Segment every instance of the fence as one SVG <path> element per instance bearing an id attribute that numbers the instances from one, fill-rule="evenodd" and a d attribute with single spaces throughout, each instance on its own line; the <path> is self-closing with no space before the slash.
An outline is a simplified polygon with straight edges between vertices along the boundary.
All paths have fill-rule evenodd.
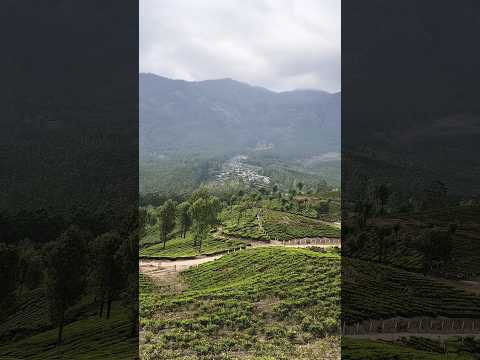
<path id="1" fill-rule="evenodd" d="M 358 335 L 381 334 L 408 333 L 417 334 L 480 334 L 480 319 L 468 319 L 464 318 L 452 319 L 423 318 L 413 319 L 401 319 L 375 320 L 370 320 L 359 322 L 355 324 L 342 324 L 342 335 Z"/>
<path id="2" fill-rule="evenodd" d="M 302 238 L 304 239 L 282 240 L 282 245 L 286 246 L 291 245 L 329 245 L 340 246 L 341 244 L 341 240 L 336 238 Z"/>

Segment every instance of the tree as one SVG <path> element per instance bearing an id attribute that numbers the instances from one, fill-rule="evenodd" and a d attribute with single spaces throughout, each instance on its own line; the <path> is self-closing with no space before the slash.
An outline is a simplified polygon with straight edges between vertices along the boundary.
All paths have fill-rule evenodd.
<path id="1" fill-rule="evenodd" d="M 111 304 L 114 298 L 118 296 L 123 285 L 122 270 L 122 258 L 119 253 L 119 249 L 123 238 L 116 232 L 108 232 L 99 236 L 92 243 L 92 251 L 94 258 L 93 276 L 94 288 L 100 304 L 99 313 L 100 319 L 103 315 L 103 311 L 105 302 L 107 303 L 107 312 L 106 317 L 110 318 Z"/>
<path id="2" fill-rule="evenodd" d="M 390 236 L 392 232 L 392 229 L 388 227 L 378 227 L 380 228 L 376 228 L 376 233 L 378 242 L 377 243 L 377 249 L 378 253 L 377 254 L 379 261 L 383 261 L 385 259 L 387 252 L 389 248 L 392 244 L 392 240 Z"/>
<path id="3" fill-rule="evenodd" d="M 62 233 L 58 239 L 45 245 L 44 250 L 44 263 L 46 275 L 46 290 L 49 307 L 49 311 L 52 321 L 58 325 L 58 334 L 57 343 L 61 344 L 66 310 L 80 300 L 83 290 L 85 282 L 85 262 L 86 244 L 90 235 L 82 231 L 76 226 L 72 226 Z"/>
<path id="4" fill-rule="evenodd" d="M 16 276 L 17 272 L 17 266 L 19 258 L 18 254 L 15 248 L 0 241 L 0 305 L 4 310 L 9 305 L 13 303 L 15 299 L 14 295 L 17 282 Z"/>
<path id="5" fill-rule="evenodd" d="M 424 191 L 423 198 L 428 207 L 433 208 L 438 208 L 442 207 L 446 205 L 448 201 L 447 192 L 448 194 L 448 188 L 443 182 L 439 181 L 433 181 Z"/>
<path id="6" fill-rule="evenodd" d="M 163 247 L 165 250 L 168 235 L 173 229 L 175 225 L 175 213 L 176 211 L 175 204 L 170 198 L 160 207 L 159 214 L 159 219 L 160 239 L 163 243 Z"/>
<path id="7" fill-rule="evenodd" d="M 328 191 L 328 185 L 326 181 L 324 180 L 323 180 L 317 184 L 316 189 L 316 193 L 321 193 L 327 191 Z"/>
<path id="8" fill-rule="evenodd" d="M 301 193 L 304 186 L 305 185 L 301 182 L 298 182 L 296 185 L 299 193 Z"/>
<path id="9" fill-rule="evenodd" d="M 278 185 L 276 184 L 274 184 L 272 188 L 273 195 L 274 194 L 278 191 Z"/>
<path id="10" fill-rule="evenodd" d="M 184 202 L 180 204 L 179 204 L 177 208 L 178 220 L 179 220 L 181 235 L 184 239 L 186 236 L 186 234 L 190 227 L 192 223 L 192 220 L 189 213 L 190 206 L 190 202 Z"/>
<path id="11" fill-rule="evenodd" d="M 414 244 L 416 248 L 423 256 L 423 271 L 425 275 L 432 267 L 434 256 L 434 233 L 432 228 L 428 228 L 423 230 L 417 238 Z"/>
<path id="12" fill-rule="evenodd" d="M 363 229 L 371 215 L 372 215 L 372 204 L 371 204 L 367 202 L 357 202 L 355 206 L 355 212 L 357 213 L 358 225 L 360 229 Z"/>
<path id="13" fill-rule="evenodd" d="M 220 201 L 217 197 L 209 195 L 207 188 L 201 188 L 195 192 L 190 199 L 192 203 L 189 210 L 192 221 L 192 230 L 194 238 L 194 246 L 198 246 L 200 252 L 203 241 L 209 236 L 210 227 L 218 222 L 217 216 L 221 209 L 221 205 Z"/>
<path id="14" fill-rule="evenodd" d="M 329 214 L 330 212 L 330 198 L 327 202 L 323 201 L 318 204 L 317 212 L 319 216 L 323 214 Z"/>
<path id="15" fill-rule="evenodd" d="M 17 275 L 19 284 L 18 295 L 20 298 L 26 285 L 36 285 L 40 282 L 41 278 L 41 273 L 37 270 L 41 262 L 40 254 L 34 246 L 33 242 L 28 239 L 25 239 L 19 242 L 18 249 L 18 275 Z"/>
<path id="16" fill-rule="evenodd" d="M 390 195 L 390 192 L 388 188 L 385 184 L 381 184 L 381 185 L 375 187 L 374 194 L 375 197 L 380 206 L 380 213 L 383 214 L 384 212 L 384 207 Z"/>

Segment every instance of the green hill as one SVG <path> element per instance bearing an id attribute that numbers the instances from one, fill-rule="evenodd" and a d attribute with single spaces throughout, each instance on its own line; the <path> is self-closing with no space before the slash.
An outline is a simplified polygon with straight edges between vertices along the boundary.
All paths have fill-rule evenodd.
<path id="1" fill-rule="evenodd" d="M 147 284 L 144 276 L 141 282 L 140 309 L 141 327 L 144 340 L 142 351 L 146 359 L 161 355 L 172 358 L 194 358 L 210 359 L 215 353 L 220 359 L 245 358 L 261 358 L 290 359 L 301 351 L 305 359 L 317 359 L 320 354 L 339 351 L 338 342 L 329 336 L 338 334 L 340 311 L 340 256 L 334 252 L 319 253 L 304 249 L 291 249 L 272 247 L 244 250 L 182 272 L 180 280 L 187 287 L 183 292 L 166 294 L 151 291 L 153 284 Z M 305 345 L 309 350 L 310 355 L 305 355 Z"/>
<path id="2" fill-rule="evenodd" d="M 474 359 L 471 354 L 465 353 L 451 353 L 447 354 L 417 349 L 409 346 L 404 346 L 397 343 L 390 343 L 383 341 L 376 341 L 345 338 L 342 338 L 342 359 L 349 360 L 409 360 L 413 359 L 418 360 L 470 360 Z"/>
<path id="3" fill-rule="evenodd" d="M 180 237 L 176 237 L 167 241 L 165 249 L 163 247 L 163 243 L 158 243 L 143 249 L 140 252 L 140 258 L 153 258 L 174 259 L 194 257 L 198 255 L 210 255 L 236 249 L 244 248 L 248 245 L 245 241 L 230 239 L 217 238 L 212 236 L 209 237 L 203 242 L 201 250 L 193 246 L 193 239 L 191 233 L 188 233 L 185 238 Z"/>
<path id="4" fill-rule="evenodd" d="M 108 319 L 99 319 L 95 316 L 72 322 L 65 326 L 63 344 L 57 347 L 57 329 L 47 330 L 17 341 L 8 342 L 0 347 L 0 359 L 29 359 L 33 360 L 68 359 L 82 360 L 111 359 L 130 360 L 135 357 L 136 338 L 131 336 L 131 324 L 119 304 L 114 304 L 112 310 L 112 317 Z M 31 330 L 38 330 L 40 325 L 49 326 L 40 320 L 38 314 L 25 312 L 17 314 L 17 326 L 28 326 L 28 319 L 31 318 L 35 325 Z"/>
<path id="5" fill-rule="evenodd" d="M 439 281 L 417 273 L 407 271 L 376 263 L 346 258 L 342 258 L 342 319 L 348 323 L 370 319 L 385 319 L 399 316 L 403 317 L 430 316 L 436 317 L 440 316 L 456 318 L 473 318 L 480 319 L 480 297 L 476 296 L 446 285 Z"/>

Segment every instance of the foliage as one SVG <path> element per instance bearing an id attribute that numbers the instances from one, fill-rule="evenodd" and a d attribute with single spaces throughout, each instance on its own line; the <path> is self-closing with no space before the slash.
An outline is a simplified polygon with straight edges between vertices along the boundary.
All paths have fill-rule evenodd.
<path id="1" fill-rule="evenodd" d="M 347 337 L 342 337 L 342 359 L 355 360 L 408 360 L 412 359 L 425 360 L 441 360 L 445 359 L 458 360 L 469 360 L 473 358 L 468 354 L 459 354 L 451 353 L 447 355 L 429 351 L 422 350 L 418 350 L 414 348 L 405 346 L 398 344 L 381 341 L 376 341 L 357 339 L 351 339 Z"/>
<path id="2" fill-rule="evenodd" d="M 180 294 L 152 292 L 153 285 L 141 280 L 140 317 L 142 331 L 149 332 L 149 342 L 141 347 L 144 356 L 154 358 L 154 354 L 168 353 L 175 354 L 179 358 L 212 358 L 216 354 L 223 354 L 224 358 L 233 358 L 240 352 L 251 358 L 266 358 L 287 359 L 299 350 L 296 344 L 314 344 L 328 335 L 337 334 L 340 314 L 340 257 L 333 253 L 318 253 L 303 249 L 269 248 L 258 248 L 238 252 L 188 270 L 182 273 L 188 288 Z"/>
<path id="3" fill-rule="evenodd" d="M 441 282 L 416 273 L 394 268 L 377 263 L 355 259 L 342 258 L 342 320 L 348 323 L 371 319 L 381 319 L 397 317 L 404 317 L 409 318 L 419 316 L 442 316 L 456 318 L 480 318 L 480 297 L 456 289 Z"/>
<path id="4" fill-rule="evenodd" d="M 71 306 L 78 302 L 83 292 L 84 280 L 83 276 L 86 262 L 85 258 L 87 239 L 90 235 L 81 231 L 76 227 L 71 227 L 65 231 L 57 241 L 46 244 L 44 252 L 44 259 L 46 267 L 46 278 L 47 296 L 49 303 L 49 309 L 51 318 L 59 326 L 58 339 L 58 343 L 61 343 L 65 312 Z"/>
<path id="5" fill-rule="evenodd" d="M 218 223 L 217 216 L 221 209 L 221 204 L 218 198 L 209 195 L 207 188 L 203 187 L 195 191 L 190 198 L 191 205 L 189 209 L 189 214 L 192 220 L 192 231 L 194 242 L 194 246 L 198 246 L 200 252 L 201 250 L 202 244 L 207 238 L 211 228 L 211 226 Z"/>
<path id="6" fill-rule="evenodd" d="M 162 244 L 156 244 L 145 248 L 140 251 L 140 258 L 159 258 L 169 259 L 188 258 L 200 255 L 209 255 L 226 252 L 226 251 L 243 248 L 247 246 L 247 243 L 243 241 L 234 239 L 226 239 L 215 237 L 209 235 L 203 243 L 201 250 L 193 244 L 193 236 L 191 233 L 187 233 L 186 237 L 179 236 L 171 239 L 168 241 L 165 249 Z"/>
<path id="7" fill-rule="evenodd" d="M 170 198 L 160 207 L 158 216 L 159 216 L 158 226 L 159 226 L 160 241 L 163 242 L 164 249 L 165 248 L 167 240 L 168 235 L 173 229 L 175 225 L 175 216 L 176 208 L 174 203 Z"/>

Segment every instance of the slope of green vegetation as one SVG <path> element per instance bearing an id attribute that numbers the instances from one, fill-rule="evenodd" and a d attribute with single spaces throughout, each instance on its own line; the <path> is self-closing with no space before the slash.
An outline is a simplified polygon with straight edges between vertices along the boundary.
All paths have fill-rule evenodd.
<path id="1" fill-rule="evenodd" d="M 227 239 L 210 236 L 203 242 L 201 249 L 193 245 L 193 238 L 191 233 L 187 233 L 185 238 L 178 236 L 168 240 L 164 250 L 162 242 L 145 248 L 140 251 L 140 258 L 153 258 L 176 259 L 193 257 L 199 255 L 210 255 L 224 252 L 230 250 L 245 248 L 248 244 L 244 241 L 232 239 Z"/>
<path id="2" fill-rule="evenodd" d="M 420 234 L 430 228 L 440 231 L 447 231 L 448 225 L 454 223 L 458 228 L 451 238 L 451 260 L 441 266 L 443 277 L 468 279 L 480 275 L 480 241 L 478 221 L 480 217 L 480 208 L 476 206 L 461 206 L 420 212 L 410 216 L 402 215 L 388 216 L 380 218 L 371 219 L 370 224 L 375 225 L 392 227 L 398 223 L 399 229 L 381 262 L 404 269 L 419 272 L 423 271 L 424 261 L 424 255 L 416 246 Z M 367 260 L 378 259 L 378 246 L 373 225 L 370 229 L 364 229 L 365 240 L 361 247 L 353 252 L 355 257 Z"/>
<path id="3" fill-rule="evenodd" d="M 340 257 L 334 252 L 319 253 L 304 249 L 289 249 L 277 247 L 244 250 L 182 272 L 182 278 L 187 287 L 183 292 L 166 294 L 150 291 L 153 285 L 148 285 L 144 279 L 141 284 L 140 305 L 141 327 L 146 341 L 142 346 L 142 353 L 145 359 L 163 358 L 206 359 L 232 359 L 236 358 L 257 359 L 285 359 L 300 358 L 299 352 L 312 351 L 311 355 L 302 355 L 304 359 L 318 359 L 329 353 L 338 353 L 339 345 L 335 340 L 329 340 L 328 336 L 338 334 L 340 310 Z"/>
<path id="4" fill-rule="evenodd" d="M 16 307 L 12 310 L 10 315 L 3 318 L 0 324 L 0 340 L 3 342 L 17 341 L 31 336 L 38 333 L 47 331 L 55 327 L 49 316 L 48 307 L 48 303 L 45 297 L 45 288 L 39 288 L 32 291 L 29 291 L 24 294 Z M 98 304 L 94 303 L 92 296 L 85 296 L 80 302 L 68 309 L 65 315 L 65 323 L 72 323 L 87 316 L 90 317 L 95 317 L 98 310 Z M 111 312 L 122 311 L 121 307 L 115 305 Z"/>
<path id="5" fill-rule="evenodd" d="M 410 347 L 394 343 L 390 343 L 383 341 L 377 341 L 358 339 L 353 339 L 346 337 L 342 337 L 342 359 L 351 360 L 409 360 L 413 359 L 418 360 L 441 360 L 445 359 L 458 360 L 471 360 L 475 358 L 472 355 L 467 353 L 459 353 L 451 352 L 447 354 L 430 351 L 420 350 Z"/>
<path id="6" fill-rule="evenodd" d="M 100 359 L 122 359 L 129 360 L 135 358 L 136 339 L 130 336 L 131 332 L 131 323 L 124 314 L 119 304 L 113 306 L 111 318 L 99 320 L 97 317 L 79 320 L 66 325 L 64 329 L 64 340 L 62 345 L 57 346 L 57 329 L 48 330 L 34 335 L 13 343 L 0 346 L 0 359 L 30 359 L 34 360 L 61 359 L 95 360 Z"/>
<path id="7" fill-rule="evenodd" d="M 342 291 L 342 321 L 353 322 L 369 319 L 383 319 L 399 316 L 403 317 L 428 316 L 442 316 L 456 318 L 480 318 L 480 297 L 469 294 L 417 273 L 407 271 L 376 263 L 346 258 L 342 259 L 342 278 L 343 282 Z"/>
<path id="8" fill-rule="evenodd" d="M 304 216 L 274 210 L 253 208 L 245 210 L 239 217 L 238 210 L 231 211 L 229 210 L 224 211 L 222 219 L 225 225 L 224 232 L 229 235 L 245 238 L 250 238 L 264 240 L 288 240 L 297 238 L 314 237 L 340 237 L 340 228 L 326 222 L 309 218 Z"/>
<path id="9" fill-rule="evenodd" d="M 287 214 L 282 212 L 265 210 L 260 214 L 264 228 L 270 239 L 286 240 L 298 238 L 313 237 L 331 237 L 340 238 L 340 230 L 341 229 L 325 222 L 304 217 L 299 215 Z"/>
<path id="10" fill-rule="evenodd" d="M 220 215 L 220 219 L 224 227 L 223 232 L 228 235 L 242 238 L 246 238 L 260 240 L 266 240 L 265 232 L 260 228 L 257 216 L 260 209 L 252 208 L 241 210 L 237 207 L 231 208 L 225 208 Z"/>

